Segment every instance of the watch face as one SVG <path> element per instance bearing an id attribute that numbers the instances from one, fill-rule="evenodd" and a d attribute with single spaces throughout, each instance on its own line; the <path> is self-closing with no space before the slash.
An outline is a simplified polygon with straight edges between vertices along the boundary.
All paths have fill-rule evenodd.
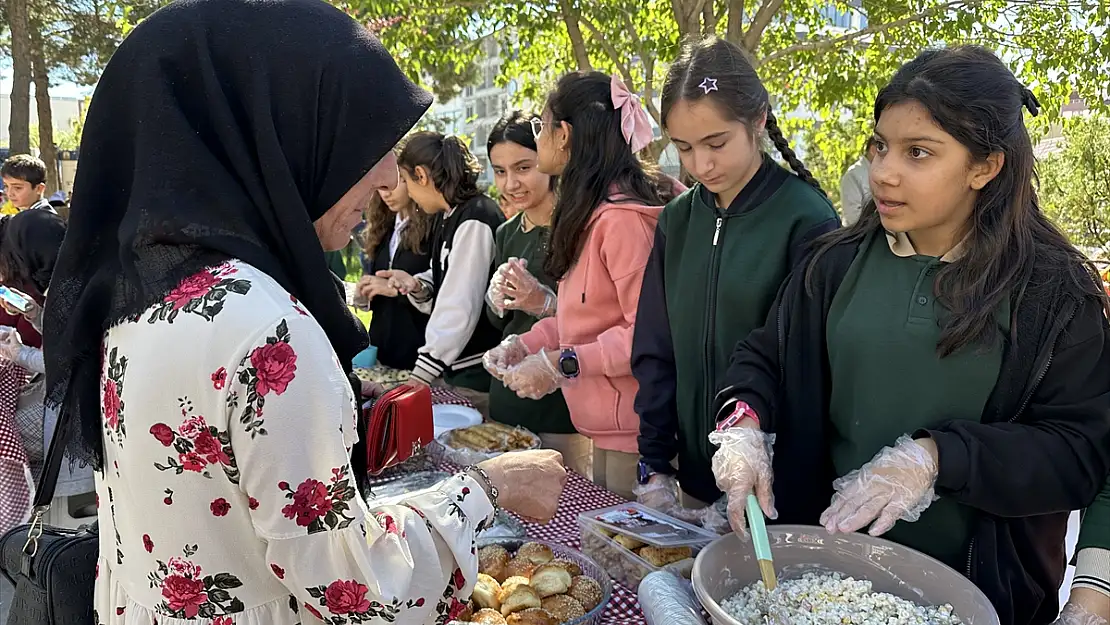
<path id="1" fill-rule="evenodd" d="M 559 361 L 559 367 L 560 371 L 564 376 L 571 377 L 578 375 L 579 371 L 579 364 L 575 354 L 564 352 Z"/>

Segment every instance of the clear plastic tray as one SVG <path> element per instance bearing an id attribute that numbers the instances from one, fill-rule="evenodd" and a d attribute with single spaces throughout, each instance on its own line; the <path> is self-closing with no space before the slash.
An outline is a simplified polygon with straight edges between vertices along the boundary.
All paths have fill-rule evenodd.
<path id="1" fill-rule="evenodd" d="M 633 502 L 616 506 L 584 512 L 579 515 L 579 522 L 593 525 L 634 538 L 639 541 L 657 547 L 665 547 L 704 546 L 717 539 L 718 535 L 708 530 L 679 520 L 637 503 Z"/>
<path id="2" fill-rule="evenodd" d="M 694 556 L 700 551 L 700 546 L 691 546 L 691 558 L 660 567 L 654 566 L 601 532 L 598 525 L 593 524 L 579 517 L 582 551 L 596 562 L 614 579 L 633 589 L 637 588 L 644 577 L 655 571 L 667 571 L 685 579 L 690 579 Z"/>

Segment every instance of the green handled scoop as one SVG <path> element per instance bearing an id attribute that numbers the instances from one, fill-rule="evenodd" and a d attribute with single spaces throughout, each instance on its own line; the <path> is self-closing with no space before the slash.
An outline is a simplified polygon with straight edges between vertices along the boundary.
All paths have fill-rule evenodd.
<path id="1" fill-rule="evenodd" d="M 777 581 L 772 558 L 770 544 L 762 510 L 755 495 L 749 494 L 746 501 L 746 512 L 750 533 L 754 544 L 762 579 L 767 590 L 772 591 L 777 587 Z"/>

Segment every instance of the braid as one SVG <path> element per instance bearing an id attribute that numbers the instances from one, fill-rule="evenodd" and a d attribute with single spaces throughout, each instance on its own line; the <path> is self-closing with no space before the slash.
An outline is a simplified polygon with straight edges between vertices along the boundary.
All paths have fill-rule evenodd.
<path id="1" fill-rule="evenodd" d="M 824 195 L 827 195 L 812 174 L 804 165 L 790 146 L 782 132 L 772 111 L 768 108 L 766 112 L 766 119 L 765 130 L 773 144 L 800 179 L 812 186 Z"/>

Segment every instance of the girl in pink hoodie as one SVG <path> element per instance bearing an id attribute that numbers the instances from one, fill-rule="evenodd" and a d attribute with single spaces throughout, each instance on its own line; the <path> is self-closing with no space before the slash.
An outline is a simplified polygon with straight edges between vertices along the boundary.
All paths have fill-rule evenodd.
<path id="1" fill-rule="evenodd" d="M 638 387 L 630 368 L 632 339 L 642 278 L 651 249 L 658 216 L 665 204 L 683 189 L 675 180 L 647 170 L 636 156 L 653 138 L 650 122 L 639 102 L 618 78 L 595 72 L 579 72 L 564 76 L 550 95 L 541 118 L 531 120 L 539 154 L 538 167 L 544 173 L 559 176 L 559 188 L 544 271 L 559 280 L 556 316 L 541 320 L 525 335 L 510 337 L 486 355 L 486 367 L 522 397 L 537 399 L 562 387 L 576 430 L 594 440 L 593 481 L 630 499 L 636 482 L 638 417 L 632 406 Z"/>

